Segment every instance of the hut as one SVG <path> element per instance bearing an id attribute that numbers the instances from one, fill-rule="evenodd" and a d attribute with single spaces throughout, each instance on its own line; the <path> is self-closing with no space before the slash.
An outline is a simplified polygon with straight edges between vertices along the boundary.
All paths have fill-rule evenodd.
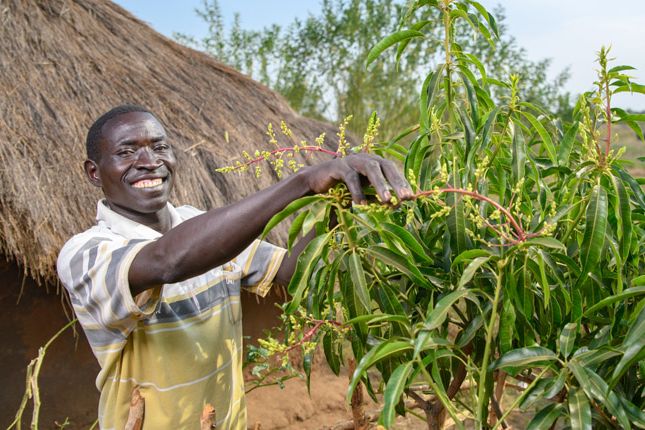
<path id="1" fill-rule="evenodd" d="M 229 163 L 244 150 L 250 151 L 267 146 L 266 126 L 286 121 L 298 139 L 314 140 L 322 131 L 333 137 L 336 128 L 297 115 L 277 93 L 202 53 L 183 47 L 159 34 L 114 3 L 102 0 L 0 0 L 0 262 L 1 303 L 4 311 L 0 321 L 1 357 L 0 425 L 9 424 L 19 404 L 24 386 L 24 368 L 37 350 L 66 320 L 55 272 L 55 258 L 66 238 L 92 225 L 100 193 L 83 177 L 82 164 L 85 157 L 84 136 L 93 119 L 111 107 L 126 102 L 145 105 L 154 112 L 165 126 L 181 163 L 172 202 L 208 208 L 232 202 L 270 184 L 278 178 L 267 173 L 260 178 L 219 174 L 215 169 Z M 43 391 L 42 428 L 54 428 L 53 420 L 62 425 L 67 416 L 73 425 L 64 428 L 86 428 L 94 420 L 98 396 L 92 381 L 98 369 L 84 339 L 71 337 L 71 332 L 50 351 L 40 378 Z M 245 310 L 245 330 L 253 336 L 270 321 L 271 304 L 258 304 L 247 298 L 244 305 L 257 308 Z"/>

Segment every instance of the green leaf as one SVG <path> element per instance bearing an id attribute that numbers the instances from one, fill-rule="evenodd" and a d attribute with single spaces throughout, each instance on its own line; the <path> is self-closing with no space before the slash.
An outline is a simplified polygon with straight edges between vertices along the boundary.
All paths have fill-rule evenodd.
<path id="1" fill-rule="evenodd" d="M 288 252 L 291 252 L 292 247 L 302 227 L 304 220 L 308 216 L 308 211 L 303 211 L 295 218 L 289 229 L 288 236 Z"/>
<path id="2" fill-rule="evenodd" d="M 465 289 L 460 289 L 445 296 L 440 300 L 432 310 L 426 319 L 424 325 L 424 329 L 431 330 L 436 328 L 442 325 L 451 307 L 459 300 L 465 297 L 473 296 L 473 291 Z"/>
<path id="3" fill-rule="evenodd" d="M 407 39 L 402 41 L 397 48 L 396 58 L 397 68 L 400 61 L 402 55 L 412 38 Z M 427 25 L 432 21 L 424 20 L 426 21 L 421 21 L 414 24 L 410 26 L 410 30 L 420 31 Z"/>
<path id="4" fill-rule="evenodd" d="M 299 257 L 296 268 L 288 287 L 288 291 L 292 295 L 292 299 L 285 309 L 285 313 L 289 314 L 295 311 L 300 304 L 305 290 L 309 282 L 309 279 L 317 261 L 320 257 L 324 249 L 328 245 L 332 232 L 317 237 L 312 240 L 303 251 Z"/>
<path id="5" fill-rule="evenodd" d="M 479 2 L 472 0 L 468 0 L 468 3 L 472 5 L 487 21 L 491 29 L 496 37 L 499 38 L 499 33 L 496 21 L 493 15 L 488 12 Z"/>
<path id="6" fill-rule="evenodd" d="M 424 34 L 419 31 L 415 30 L 404 30 L 387 36 L 377 43 L 370 51 L 367 56 L 366 62 L 368 66 L 371 63 L 384 51 L 388 48 L 400 42 L 416 37 L 424 37 Z"/>
<path id="7" fill-rule="evenodd" d="M 564 408 L 562 404 L 550 404 L 538 412 L 528 424 L 526 428 L 528 430 L 546 430 L 550 429 L 554 422 L 562 415 Z"/>
<path id="8" fill-rule="evenodd" d="M 419 242 L 409 231 L 402 227 L 391 223 L 384 223 L 380 226 L 385 230 L 395 236 L 399 239 L 409 248 L 412 253 L 425 262 L 431 263 L 432 261 L 421 244 Z"/>
<path id="9" fill-rule="evenodd" d="M 489 257 L 493 255 L 490 251 L 482 249 L 470 249 L 472 250 L 467 250 L 458 255 L 451 263 L 451 270 L 453 270 L 458 264 L 466 261 L 470 261 L 478 257 Z"/>
<path id="10" fill-rule="evenodd" d="M 553 142 L 550 135 L 539 120 L 534 116 L 528 112 L 522 110 L 522 114 L 531 124 L 540 137 L 549 157 L 554 165 L 557 163 L 557 156 Z"/>
<path id="11" fill-rule="evenodd" d="M 645 94 L 645 85 L 638 84 L 634 83 L 629 84 L 631 85 L 623 85 L 615 88 L 613 92 L 614 94 L 624 92 L 638 93 Z"/>
<path id="12" fill-rule="evenodd" d="M 449 193 L 446 202 L 448 206 L 452 206 L 452 209 L 448 215 L 447 220 L 448 229 L 450 234 L 453 251 L 459 254 L 467 249 L 466 222 L 464 211 L 464 203 L 462 198 L 455 193 Z M 458 178 L 458 174 L 453 174 L 453 185 L 456 189 L 460 187 L 460 183 Z"/>
<path id="13" fill-rule="evenodd" d="M 357 385 L 367 370 L 373 366 L 377 362 L 393 355 L 399 354 L 412 349 L 412 344 L 408 341 L 395 340 L 392 339 L 384 341 L 371 349 L 364 355 L 358 364 L 352 376 L 346 397 L 348 404 L 351 400 L 352 395 Z"/>
<path id="14" fill-rule="evenodd" d="M 412 265 L 410 262 L 400 255 L 389 249 L 381 246 L 373 246 L 366 249 L 367 253 L 386 264 L 392 266 L 410 278 L 414 282 L 423 287 L 430 288 L 431 286 L 416 266 Z"/>
<path id="15" fill-rule="evenodd" d="M 628 65 L 621 65 L 613 67 L 612 68 L 608 70 L 608 74 L 612 74 L 617 72 L 629 70 L 635 70 L 637 69 L 633 67 Z"/>
<path id="16" fill-rule="evenodd" d="M 569 392 L 568 399 L 568 405 L 570 418 L 571 430 L 592 430 L 592 418 L 590 404 L 583 390 L 572 387 Z"/>
<path id="17" fill-rule="evenodd" d="M 340 357 L 334 349 L 332 334 L 328 331 L 323 337 L 323 348 L 325 356 L 330 368 L 334 373 L 334 374 L 339 375 L 340 371 Z"/>
<path id="18" fill-rule="evenodd" d="M 266 236 L 275 226 L 301 208 L 314 202 L 323 199 L 323 197 L 317 195 L 315 196 L 309 196 L 301 198 L 292 202 L 284 209 L 272 217 L 266 225 L 261 235 L 262 238 L 265 238 Z"/>
<path id="19" fill-rule="evenodd" d="M 348 259 L 349 263 L 349 270 L 351 278 L 354 284 L 355 292 L 364 309 L 369 311 L 371 308 L 371 302 L 360 255 L 356 251 L 352 251 L 349 255 Z"/>
<path id="20" fill-rule="evenodd" d="M 388 428 L 391 426 L 395 418 L 395 406 L 399 403 L 402 393 L 406 386 L 408 377 L 409 377 L 412 370 L 412 366 L 413 362 L 408 362 L 398 366 L 390 376 L 385 387 L 384 394 L 384 406 L 379 421 L 382 425 Z"/>
<path id="21" fill-rule="evenodd" d="M 620 241 L 620 254 L 623 260 L 626 260 L 629 254 L 632 232 L 632 221 L 630 204 L 628 195 L 621 179 L 613 175 L 609 175 L 616 193 L 618 204 L 616 211 L 617 228 Z"/>
<path id="22" fill-rule="evenodd" d="M 645 348 L 645 336 L 643 335 L 645 332 L 645 307 L 641 309 L 641 310 L 634 324 L 630 326 L 621 348 L 624 352 L 623 356 L 613 372 L 611 385 L 613 386 L 629 367 L 635 364 L 640 360 L 643 359 L 643 352 Z"/>
<path id="23" fill-rule="evenodd" d="M 490 259 L 490 255 L 489 257 L 478 257 L 471 261 L 463 272 L 458 284 L 458 289 L 465 288 L 468 283 L 470 282 L 474 275 L 477 270 Z"/>
<path id="24" fill-rule="evenodd" d="M 621 353 L 614 349 L 603 348 L 601 349 L 596 349 L 583 351 L 579 350 L 576 352 L 571 360 L 572 360 L 579 364 L 579 365 L 588 367 L 595 366 L 596 364 L 604 362 L 620 354 Z"/>
<path id="25" fill-rule="evenodd" d="M 597 184 L 592 191 L 586 212 L 585 230 L 581 247 L 580 258 L 583 268 L 581 275 L 576 285 L 577 289 L 587 277 L 589 272 L 595 269 L 600 259 L 606 233 L 608 205 L 607 194 L 604 188 Z"/>
<path id="26" fill-rule="evenodd" d="M 513 137 L 512 140 L 512 170 L 514 182 L 516 183 L 525 176 L 526 154 L 526 146 L 522 132 L 521 127 L 515 125 L 515 123 L 511 121 L 509 125 Z"/>
<path id="27" fill-rule="evenodd" d="M 567 131 L 561 140 L 558 152 L 558 161 L 560 166 L 568 166 L 569 162 L 569 159 L 575 138 L 577 134 L 579 126 L 579 122 L 575 122 Z"/>
<path id="28" fill-rule="evenodd" d="M 505 353 L 512 350 L 513 342 L 513 335 L 515 328 L 516 315 L 514 306 L 510 298 L 505 298 L 502 311 L 500 318 L 499 334 L 500 352 Z"/>
<path id="29" fill-rule="evenodd" d="M 434 330 L 428 330 L 422 329 L 419 333 L 416 338 L 414 344 L 415 344 L 414 355 L 418 356 L 420 352 L 424 351 L 428 349 L 435 349 L 439 347 L 452 347 L 453 343 L 446 339 L 434 336 Z"/>
<path id="30" fill-rule="evenodd" d="M 566 252 L 566 248 L 564 244 L 558 240 L 554 238 L 550 237 L 538 237 L 530 239 L 525 242 L 530 245 L 532 244 L 541 246 L 555 249 L 559 249 Z"/>
<path id="31" fill-rule="evenodd" d="M 559 340 L 559 347 L 561 355 L 566 358 L 570 355 L 573 350 L 577 333 L 578 327 L 578 323 L 567 323 L 561 332 Z"/>
<path id="32" fill-rule="evenodd" d="M 493 370 L 497 368 L 514 367 L 525 366 L 532 363 L 557 360 L 557 357 L 554 352 L 546 348 L 537 346 L 514 349 L 503 355 L 489 366 L 489 370 Z"/>
<path id="33" fill-rule="evenodd" d="M 640 296 L 645 294 L 645 286 L 638 286 L 629 288 L 618 294 L 607 297 L 601 300 L 597 303 L 590 307 L 584 312 L 584 316 L 589 316 L 598 310 L 610 305 L 616 302 L 623 302 L 628 299 L 632 297 Z"/>
<path id="34" fill-rule="evenodd" d="M 347 321 L 346 324 L 350 325 L 359 323 L 376 324 L 383 322 L 394 322 L 403 323 L 409 325 L 410 320 L 409 317 L 402 315 L 380 314 L 370 314 L 366 315 L 361 315 L 353 318 Z"/>
<path id="35" fill-rule="evenodd" d="M 631 429 L 631 425 L 623 407 L 622 406 L 618 397 L 614 392 L 609 390 L 607 383 L 597 374 L 589 368 L 583 367 L 578 364 L 574 361 L 569 361 L 568 366 L 576 378 L 581 387 L 588 397 L 592 397 L 602 402 L 609 412 L 616 417 L 620 425 L 625 429 Z"/>

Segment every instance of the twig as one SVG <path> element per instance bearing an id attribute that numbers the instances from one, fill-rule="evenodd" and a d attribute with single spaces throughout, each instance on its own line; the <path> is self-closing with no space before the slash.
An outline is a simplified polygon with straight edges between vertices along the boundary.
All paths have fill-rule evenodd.
<path id="1" fill-rule="evenodd" d="M 208 430 L 215 429 L 216 412 L 214 407 L 208 402 L 204 407 L 200 419 L 200 430 Z M 257 424 L 255 428 L 258 428 Z"/>
<path id="2" fill-rule="evenodd" d="M 145 413 L 145 400 L 141 394 L 139 388 L 135 387 L 132 393 L 128 417 L 124 429 L 127 430 L 140 430 L 143 428 L 143 424 Z"/>
<path id="3" fill-rule="evenodd" d="M 362 382 L 359 381 L 352 394 L 351 403 L 351 407 L 353 419 L 353 430 L 366 430 L 368 427 L 369 420 L 366 415 L 363 405 L 364 401 L 364 396 Z M 348 359 L 348 373 L 350 381 L 355 370 L 356 364 L 355 359 Z"/>

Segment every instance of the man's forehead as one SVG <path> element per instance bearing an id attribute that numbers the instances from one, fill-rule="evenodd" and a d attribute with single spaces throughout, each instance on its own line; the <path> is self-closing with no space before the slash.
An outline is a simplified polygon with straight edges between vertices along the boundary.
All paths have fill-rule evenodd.
<path id="1" fill-rule="evenodd" d="M 104 124 L 101 131 L 104 140 L 116 143 L 120 142 L 124 140 L 141 139 L 152 137 L 156 137 L 165 135 L 165 130 L 155 116 L 147 112 L 128 112 L 119 115 L 111 119 Z"/>

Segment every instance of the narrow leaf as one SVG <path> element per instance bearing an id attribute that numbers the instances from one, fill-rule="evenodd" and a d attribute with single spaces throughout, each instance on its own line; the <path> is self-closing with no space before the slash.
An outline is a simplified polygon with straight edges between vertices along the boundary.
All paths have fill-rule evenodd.
<path id="1" fill-rule="evenodd" d="M 569 392 L 568 401 L 568 405 L 570 417 L 571 430 L 592 430 L 592 422 L 590 405 L 586 395 L 585 395 L 584 391 L 576 388 L 571 388 Z"/>
<path id="2" fill-rule="evenodd" d="M 284 209 L 272 217 L 266 225 L 261 235 L 262 238 L 265 238 L 268 233 L 278 224 L 286 218 L 300 209 L 305 206 L 314 202 L 322 199 L 322 196 L 309 196 L 301 198 L 292 202 Z"/>
<path id="3" fill-rule="evenodd" d="M 580 258 L 583 268 L 581 275 L 576 286 L 577 288 L 587 277 L 589 272 L 595 269 L 599 261 L 604 243 L 607 221 L 608 204 L 606 191 L 602 186 L 596 185 L 592 191 L 586 212 L 585 230 L 581 247 Z"/>
<path id="4" fill-rule="evenodd" d="M 354 285 L 355 292 L 364 309 L 369 311 L 371 308 L 370 299 L 364 271 L 360 256 L 357 252 L 354 251 L 350 253 L 348 258 L 350 275 Z"/>
<path id="5" fill-rule="evenodd" d="M 538 412 L 528 424 L 526 428 L 528 430 L 549 430 L 556 420 L 562 415 L 564 407 L 560 404 L 550 404 Z"/>
<path id="6" fill-rule="evenodd" d="M 490 259 L 490 257 L 478 257 L 470 262 L 462 274 L 458 284 L 458 289 L 466 288 L 465 287 L 471 280 L 478 269 Z"/>
<path id="7" fill-rule="evenodd" d="M 367 56 L 367 60 L 366 61 L 367 65 L 373 62 L 383 51 L 392 46 L 400 42 L 416 37 L 424 37 L 424 34 L 419 31 L 415 30 L 404 30 L 387 36 L 377 43 L 370 51 Z"/>
<path id="8" fill-rule="evenodd" d="M 462 298 L 472 295 L 472 290 L 460 289 L 445 296 L 440 300 L 432 310 L 426 319 L 423 327 L 427 330 L 431 330 L 442 325 L 450 309 L 456 302 Z"/>
<path id="9" fill-rule="evenodd" d="M 523 111 L 521 112 L 524 116 L 531 124 L 535 130 L 538 134 L 547 153 L 553 164 L 557 164 L 557 157 L 554 145 L 552 139 L 550 135 L 541 122 L 534 116 L 528 112 Z"/>
<path id="10" fill-rule="evenodd" d="M 402 393 L 406 386 L 408 378 L 412 370 L 412 366 L 413 362 L 408 362 L 398 366 L 390 376 L 387 382 L 384 392 L 384 406 L 379 420 L 387 429 L 391 426 L 395 418 L 395 406 L 399 403 Z"/>
<path id="11" fill-rule="evenodd" d="M 489 366 L 489 371 L 498 368 L 524 366 L 532 363 L 557 360 L 557 358 L 554 352 L 546 348 L 535 346 L 533 347 L 526 347 L 512 350 L 505 354 Z"/>
<path id="12" fill-rule="evenodd" d="M 377 345 L 368 351 L 362 358 L 358 364 L 352 376 L 346 398 L 347 402 L 349 403 L 356 386 L 367 370 L 379 361 L 390 356 L 402 353 L 413 348 L 410 342 L 397 340 L 387 340 Z"/>
<path id="13" fill-rule="evenodd" d="M 573 350 L 573 345 L 574 347 L 578 327 L 578 323 L 567 323 L 561 332 L 559 340 L 559 346 L 561 355 L 565 358 L 569 356 Z"/>

